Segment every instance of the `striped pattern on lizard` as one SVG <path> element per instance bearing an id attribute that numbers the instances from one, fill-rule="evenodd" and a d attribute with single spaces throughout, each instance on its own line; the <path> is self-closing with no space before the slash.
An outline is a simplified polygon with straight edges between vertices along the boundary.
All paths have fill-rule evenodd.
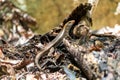
<path id="1" fill-rule="evenodd" d="M 65 24 L 63 28 L 60 32 L 55 38 L 56 39 L 54 39 L 46 45 L 44 49 L 39 52 L 38 53 L 35 58 L 35 63 L 37 67 L 41 70 L 41 68 L 39 64 L 39 60 L 40 60 L 42 56 L 47 55 L 50 49 L 54 46 L 54 47 L 58 45 L 59 45 L 59 44 L 63 39 L 66 35 L 67 36 L 71 28 L 71 26 L 72 28 L 75 22 L 76 21 L 72 20 L 70 21 L 69 21 Z"/>

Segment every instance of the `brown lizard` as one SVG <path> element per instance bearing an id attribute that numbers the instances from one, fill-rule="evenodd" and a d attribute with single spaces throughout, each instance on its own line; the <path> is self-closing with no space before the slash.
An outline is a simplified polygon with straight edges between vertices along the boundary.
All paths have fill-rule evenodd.
<path id="1" fill-rule="evenodd" d="M 54 39 L 49 43 L 45 46 L 45 48 L 38 53 L 35 58 L 35 63 L 37 67 L 41 70 L 41 68 L 39 64 L 39 61 L 42 56 L 47 55 L 49 51 L 53 46 L 57 46 L 62 40 L 64 37 L 68 35 L 69 31 L 75 22 L 76 21 L 73 20 L 69 21 L 65 24 L 63 28 L 60 32 L 55 38 L 56 39 Z"/>

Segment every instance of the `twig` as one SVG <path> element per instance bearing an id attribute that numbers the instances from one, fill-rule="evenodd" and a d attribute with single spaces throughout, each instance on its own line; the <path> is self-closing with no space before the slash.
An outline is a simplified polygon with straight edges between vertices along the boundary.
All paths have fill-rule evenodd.
<path id="1" fill-rule="evenodd" d="M 116 36 L 111 34 L 97 34 L 91 33 L 91 36 L 102 37 L 107 37 L 116 38 Z"/>

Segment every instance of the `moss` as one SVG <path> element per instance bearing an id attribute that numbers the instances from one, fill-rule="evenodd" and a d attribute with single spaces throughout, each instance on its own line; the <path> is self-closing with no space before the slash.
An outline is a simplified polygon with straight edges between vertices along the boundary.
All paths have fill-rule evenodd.
<path id="1" fill-rule="evenodd" d="M 47 32 L 51 29 L 55 27 L 60 24 L 69 13 L 73 10 L 76 5 L 73 4 L 73 0 L 27 0 L 26 2 L 27 8 L 27 12 L 31 15 L 37 19 L 37 28 L 33 29 L 37 32 L 41 34 Z M 93 13 L 93 28 L 91 29 L 98 29 L 100 28 L 108 25 L 109 26 L 114 26 L 114 24 L 119 23 L 120 25 L 120 18 L 119 20 L 120 15 L 116 16 L 114 14 L 115 9 L 116 11 L 117 3 L 120 0 L 99 0 L 98 6 L 97 7 Z M 84 2 L 88 0 L 78 0 L 80 2 L 77 4 Z"/>

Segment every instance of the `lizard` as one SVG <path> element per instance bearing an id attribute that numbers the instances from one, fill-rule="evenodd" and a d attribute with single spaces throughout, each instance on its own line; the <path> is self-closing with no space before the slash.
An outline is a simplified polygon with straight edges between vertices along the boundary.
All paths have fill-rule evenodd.
<path id="1" fill-rule="evenodd" d="M 39 60 L 40 60 L 42 56 L 47 55 L 50 49 L 54 46 L 54 47 L 58 45 L 59 45 L 59 44 L 63 39 L 66 35 L 67 36 L 71 28 L 71 26 L 72 28 L 75 22 L 74 20 L 70 20 L 72 21 L 68 21 L 63 27 L 59 34 L 50 42 L 44 47 L 45 48 L 38 52 L 38 53 L 35 58 L 35 63 L 37 67 L 41 70 L 41 68 L 39 64 Z"/>

